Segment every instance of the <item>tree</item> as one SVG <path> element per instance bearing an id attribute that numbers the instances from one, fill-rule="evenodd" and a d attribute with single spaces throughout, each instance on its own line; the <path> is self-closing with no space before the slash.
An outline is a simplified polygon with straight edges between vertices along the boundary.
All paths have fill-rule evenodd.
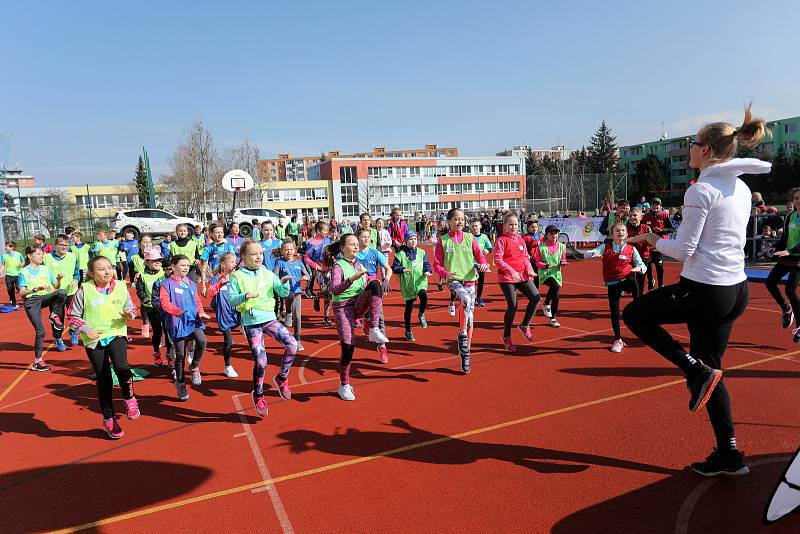
<path id="1" fill-rule="evenodd" d="M 245 137 L 237 146 L 225 150 L 225 156 L 223 174 L 228 170 L 235 169 L 240 169 L 245 171 L 253 177 L 255 182 L 255 186 L 252 190 L 238 194 L 237 201 L 243 207 L 261 207 L 265 199 L 265 191 L 273 187 L 275 183 L 266 178 L 262 179 L 259 173 L 258 163 L 261 158 L 259 149 Z"/>
<path id="2" fill-rule="evenodd" d="M 669 177 L 670 173 L 668 165 L 653 154 L 649 154 L 643 159 L 637 162 L 636 168 L 633 177 L 633 183 L 629 189 L 634 196 L 643 195 L 647 196 L 650 193 L 667 188 L 669 181 Z M 638 198 L 630 200 L 638 201 Z"/>
<path id="3" fill-rule="evenodd" d="M 603 120 L 598 130 L 591 138 L 587 156 L 587 160 L 590 172 L 601 174 L 618 172 L 618 161 L 616 137 L 612 135 L 611 130 Z"/>
<path id="4" fill-rule="evenodd" d="M 149 191 L 147 175 L 144 163 L 143 157 L 139 155 L 136 173 L 132 184 L 137 194 L 139 207 L 149 207 Z"/>
<path id="5" fill-rule="evenodd" d="M 29 225 L 31 225 L 35 228 L 45 227 L 52 237 L 62 232 L 67 222 L 70 221 L 75 210 L 75 204 L 70 204 L 70 197 L 66 190 L 57 188 L 53 188 L 44 191 L 40 196 L 30 197 L 30 207 L 27 211 L 26 216 Z"/>

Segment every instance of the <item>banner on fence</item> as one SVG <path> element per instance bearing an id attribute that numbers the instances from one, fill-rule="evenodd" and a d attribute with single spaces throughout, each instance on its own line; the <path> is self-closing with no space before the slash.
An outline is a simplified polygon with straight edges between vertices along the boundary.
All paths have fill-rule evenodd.
<path id="1" fill-rule="evenodd" d="M 538 218 L 539 224 L 543 232 L 545 226 L 552 225 L 558 227 L 561 232 L 565 233 L 569 236 L 570 242 L 598 242 L 602 241 L 606 238 L 598 232 L 604 217 L 591 217 L 589 218 Z"/>

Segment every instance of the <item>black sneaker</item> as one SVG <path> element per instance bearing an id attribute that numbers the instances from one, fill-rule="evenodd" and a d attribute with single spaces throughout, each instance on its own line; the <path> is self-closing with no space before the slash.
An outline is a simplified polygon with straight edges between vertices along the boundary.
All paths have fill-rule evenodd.
<path id="1" fill-rule="evenodd" d="M 793 342 L 796 344 L 800 344 L 800 328 L 797 328 L 793 330 Z"/>
<path id="2" fill-rule="evenodd" d="M 793 309 L 789 306 L 788 310 L 784 310 L 782 313 L 782 328 L 786 329 L 791 325 L 794 319 Z"/>
<path id="3" fill-rule="evenodd" d="M 701 475 L 709 477 L 722 475 L 729 476 L 738 476 L 748 474 L 750 471 L 743 461 L 743 456 L 741 452 L 737 450 L 728 451 L 723 453 L 715 448 L 711 454 L 702 462 L 695 462 L 690 465 L 692 470 Z"/>
<path id="4" fill-rule="evenodd" d="M 318 312 L 320 311 L 320 305 L 319 298 L 315 296 L 313 299 L 313 306 L 315 311 Z"/>
<path id="5" fill-rule="evenodd" d="M 470 348 L 468 344 L 468 337 L 462 334 L 458 334 L 457 342 L 459 351 L 459 355 L 461 358 L 461 366 L 463 374 L 469 374 L 471 370 L 470 359 Z"/>
<path id="6" fill-rule="evenodd" d="M 42 372 L 50 371 L 51 369 L 43 360 L 42 361 L 34 362 L 31 367 L 32 372 L 33 371 Z"/>
<path id="7" fill-rule="evenodd" d="M 722 376 L 722 370 L 714 369 L 704 364 L 699 359 L 697 365 L 699 369 L 694 376 L 687 377 L 687 385 L 691 394 L 689 405 L 689 409 L 693 412 L 705 406 L 713 391 L 719 382 Z"/>
<path id="8" fill-rule="evenodd" d="M 314 294 L 312 290 L 308 288 L 306 288 L 304 294 L 305 298 L 311 299 L 314 298 Z"/>
<path id="9" fill-rule="evenodd" d="M 325 326 L 329 326 L 333 323 L 332 322 L 330 318 L 326 316 L 324 319 L 324 324 Z"/>

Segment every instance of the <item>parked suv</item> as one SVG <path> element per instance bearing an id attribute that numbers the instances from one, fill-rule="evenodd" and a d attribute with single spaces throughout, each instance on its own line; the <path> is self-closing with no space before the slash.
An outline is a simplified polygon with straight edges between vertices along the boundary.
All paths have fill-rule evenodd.
<path id="1" fill-rule="evenodd" d="M 163 235 L 174 232 L 177 224 L 184 223 L 193 227 L 197 225 L 204 226 L 202 222 L 191 218 L 177 216 L 169 212 L 158 209 L 137 209 L 117 212 L 114 217 L 113 228 L 120 235 L 129 230 L 133 231 L 137 240 L 141 233 L 149 233 L 159 235 Z"/>
<path id="2" fill-rule="evenodd" d="M 252 222 L 253 219 L 257 220 L 259 225 L 266 221 L 270 220 L 277 225 L 278 220 L 287 218 L 282 214 L 275 210 L 263 208 L 244 208 L 242 209 L 236 209 L 234 213 L 233 222 L 239 223 L 240 233 L 243 237 L 250 237 L 253 229 Z"/>

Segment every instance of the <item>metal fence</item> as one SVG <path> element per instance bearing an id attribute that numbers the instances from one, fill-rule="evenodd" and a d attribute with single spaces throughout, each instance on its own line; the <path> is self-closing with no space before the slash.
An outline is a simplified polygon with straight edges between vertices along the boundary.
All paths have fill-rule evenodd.
<path id="1" fill-rule="evenodd" d="M 580 174 L 558 173 L 527 176 L 527 187 L 529 199 L 525 201 L 525 209 L 529 212 L 536 212 L 543 211 L 548 215 L 558 210 L 562 213 L 566 210 L 573 211 L 585 211 L 592 213 L 599 209 L 607 198 L 613 206 L 615 199 L 628 198 L 628 176 L 624 173 L 594 174 Z"/>

